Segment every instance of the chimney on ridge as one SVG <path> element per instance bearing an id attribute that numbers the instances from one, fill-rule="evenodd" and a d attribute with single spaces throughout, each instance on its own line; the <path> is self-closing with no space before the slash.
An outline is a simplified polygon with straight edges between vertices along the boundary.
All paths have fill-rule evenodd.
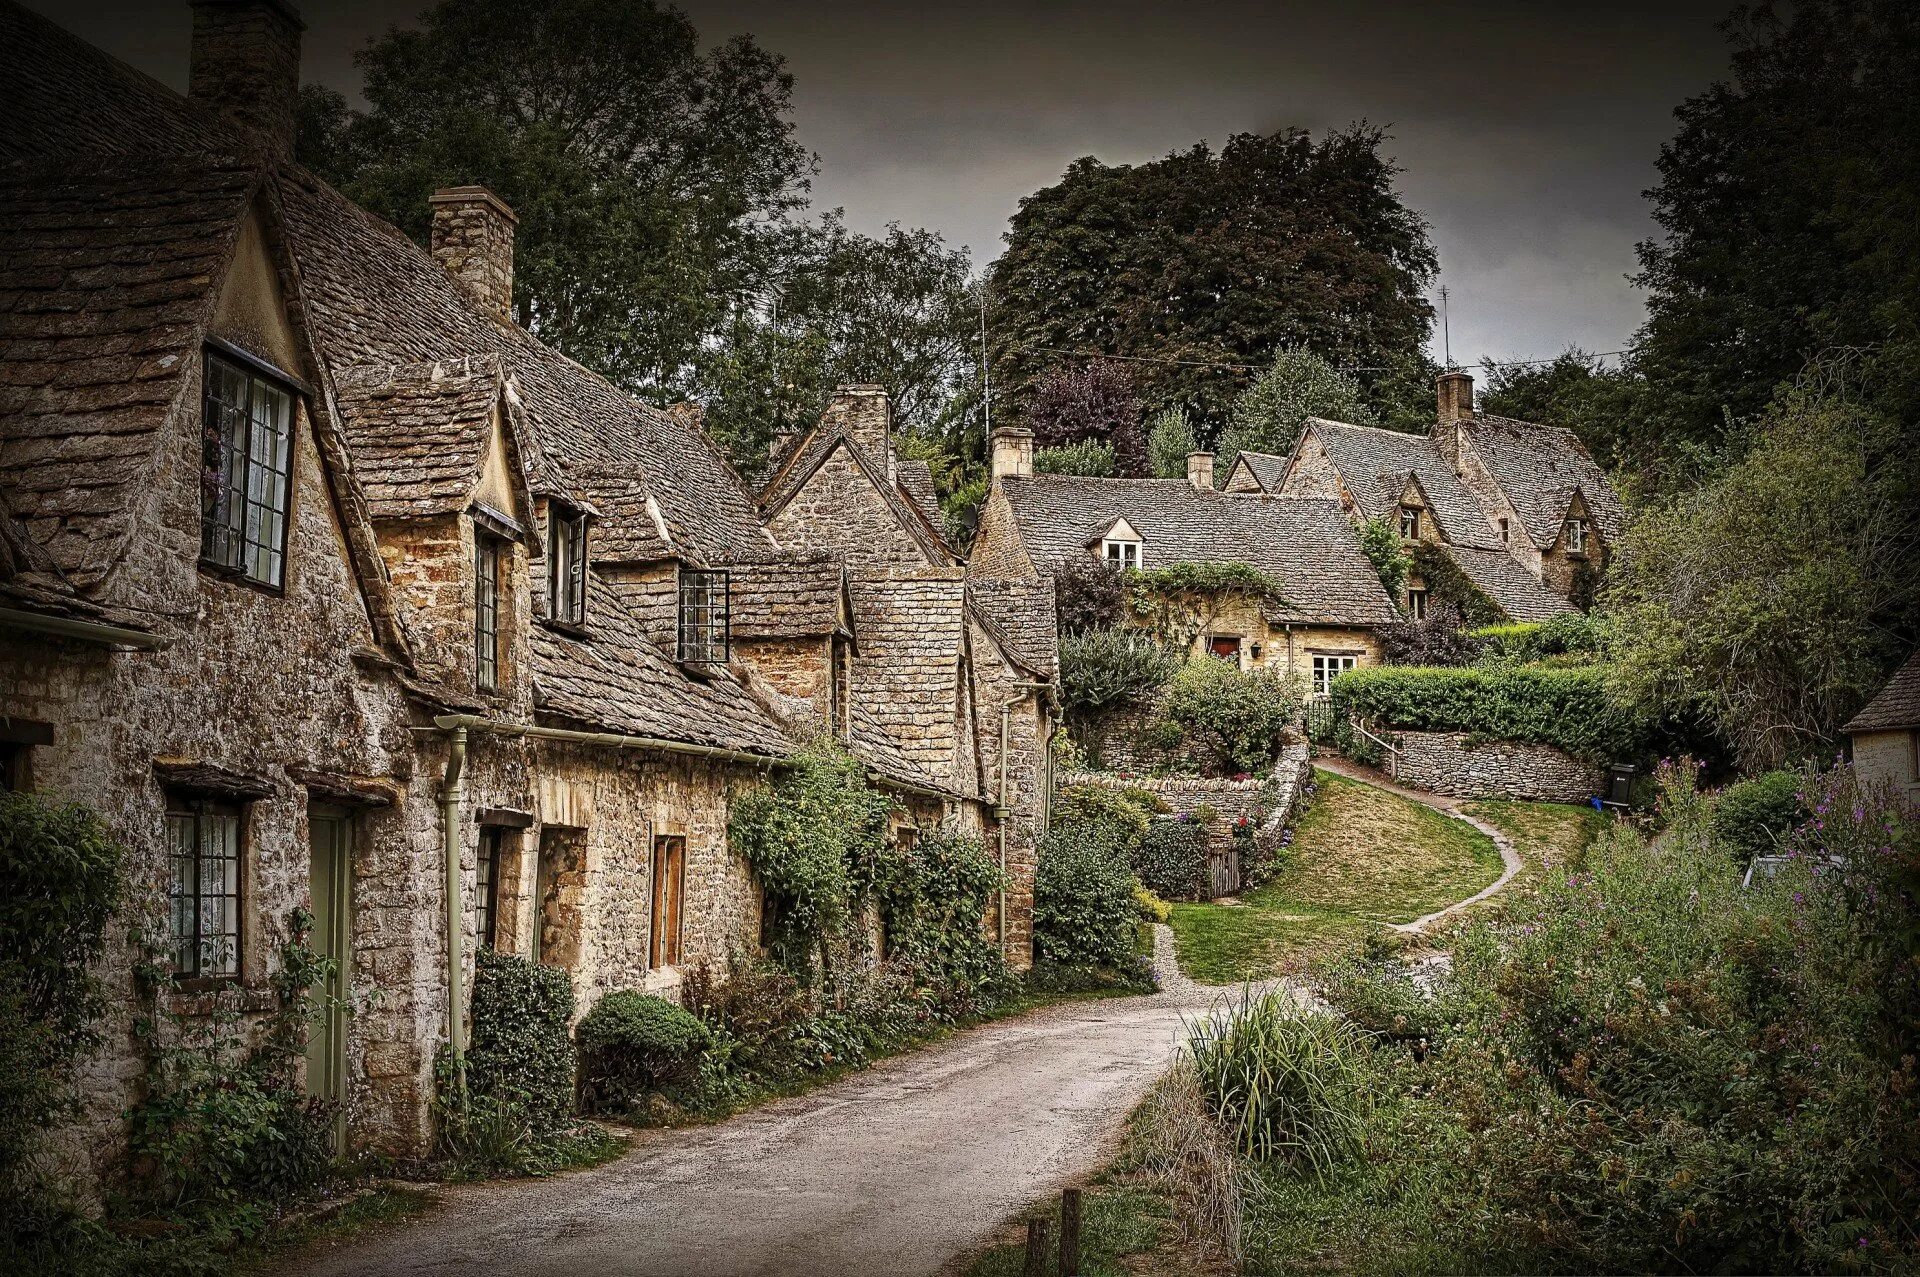
<path id="1" fill-rule="evenodd" d="M 431 252 L 445 270 L 465 287 L 496 319 L 511 323 L 513 292 L 513 245 L 517 217 L 505 203 L 483 186 L 472 185 L 441 189 L 431 196 Z"/>
<path id="2" fill-rule="evenodd" d="M 1003 426 L 994 430 L 991 442 L 991 477 L 996 480 L 1007 477 L 1031 477 L 1034 473 L 1034 436 L 1032 430 L 1019 426 Z"/>
<path id="3" fill-rule="evenodd" d="M 890 441 L 891 423 L 891 399 L 883 386 L 870 384 L 836 386 L 823 417 L 823 424 L 840 426 L 871 462 L 881 467 L 889 480 L 895 478 L 895 461 Z"/>
<path id="4" fill-rule="evenodd" d="M 1473 377 L 1458 369 L 1450 369 L 1441 373 L 1437 379 L 1438 424 L 1445 427 L 1473 414 Z"/>
<path id="5" fill-rule="evenodd" d="M 274 159 L 292 155 L 299 80 L 301 35 L 305 25 L 288 0 L 191 0 L 193 17 L 188 95 L 221 111 Z"/>
<path id="6" fill-rule="evenodd" d="M 1214 485 L 1214 454 L 1210 451 L 1194 451 L 1187 454 L 1187 476 L 1190 483 L 1197 489 L 1212 489 Z"/>

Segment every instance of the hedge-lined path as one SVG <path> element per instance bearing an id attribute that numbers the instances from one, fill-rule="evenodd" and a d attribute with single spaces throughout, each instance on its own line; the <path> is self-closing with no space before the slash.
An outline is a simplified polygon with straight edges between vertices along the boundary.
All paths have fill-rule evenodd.
<path id="1" fill-rule="evenodd" d="M 1408 934 L 1420 932 L 1436 922 L 1478 904 L 1503 890 L 1524 867 L 1524 862 L 1508 836 L 1496 827 L 1463 810 L 1466 800 L 1434 794 L 1400 785 L 1384 773 L 1341 756 L 1322 756 L 1312 760 L 1315 767 L 1362 782 L 1427 807 L 1472 826 L 1492 840 L 1502 859 L 1503 871 L 1495 881 L 1469 897 L 1406 923 L 1388 924 L 1392 930 Z"/>
<path id="2" fill-rule="evenodd" d="M 1156 931 L 1155 966 L 1170 973 L 1168 987 L 1151 996 L 1062 1003 L 962 1032 L 797 1098 L 775 1101 L 713 1126 L 642 1132 L 631 1153 L 605 1166 L 542 1180 L 455 1185 L 436 1190 L 440 1203 L 421 1218 L 305 1258 L 309 1277 L 460 1273 L 672 1277 L 694 1274 L 930 1274 L 982 1243 L 1007 1217 L 1110 1161 L 1126 1115 L 1173 1058 L 1187 1022 L 1234 991 L 1192 985 L 1173 963 L 1169 931 Z"/>

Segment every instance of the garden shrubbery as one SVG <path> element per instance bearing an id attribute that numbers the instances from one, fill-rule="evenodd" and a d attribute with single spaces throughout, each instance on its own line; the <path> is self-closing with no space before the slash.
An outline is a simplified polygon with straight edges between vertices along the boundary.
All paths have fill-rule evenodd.
<path id="1" fill-rule="evenodd" d="M 1069 714 L 1082 718 L 1106 710 L 1145 702 L 1174 676 L 1181 663 L 1180 656 L 1142 629 L 1093 629 L 1065 634 L 1059 641 L 1060 676 L 1063 704 Z"/>
<path id="2" fill-rule="evenodd" d="M 1177 815 L 1154 819 L 1133 847 L 1131 862 L 1134 872 L 1145 887 L 1159 897 L 1175 900 L 1191 900 L 1203 896 L 1207 883 L 1207 851 L 1209 832 L 1205 823 L 1185 812 Z"/>
<path id="3" fill-rule="evenodd" d="M 1715 800 L 1712 821 L 1712 834 L 1721 847 L 1741 865 L 1758 856 L 1779 852 L 1792 829 L 1809 815 L 1800 791 L 1807 778 L 1794 771 L 1773 771 L 1729 785 Z"/>
<path id="4" fill-rule="evenodd" d="M 1133 875 L 1124 849 L 1098 829 L 1058 822 L 1041 842 L 1035 876 L 1033 914 L 1035 961 L 1064 967 L 1124 970 L 1133 965 Z"/>
<path id="5" fill-rule="evenodd" d="M 1645 740 L 1646 726 L 1609 697 L 1604 670 L 1598 667 L 1486 669 L 1474 668 L 1377 667 L 1352 670 L 1334 679 L 1331 690 L 1336 717 L 1355 716 L 1399 729 L 1480 733 L 1497 738 L 1551 745 L 1596 763 L 1639 754 Z"/>
<path id="6" fill-rule="evenodd" d="M 576 1036 L 580 1055 L 580 1097 L 587 1112 L 627 1112 L 650 1093 L 670 1091 L 690 1082 L 698 1072 L 701 1056 L 713 1042 L 713 1033 L 699 1016 L 661 998 L 628 990 L 617 990 L 604 995 L 581 1020 Z"/>
<path id="7" fill-rule="evenodd" d="M 1298 713 L 1302 699 L 1298 685 L 1275 671 L 1241 669 L 1234 662 L 1203 658 L 1187 662 L 1170 679 L 1161 697 L 1157 732 L 1162 743 L 1171 747 L 1185 741 L 1210 753 L 1219 770 L 1227 774 L 1262 772 L 1271 766 L 1282 732 Z"/>

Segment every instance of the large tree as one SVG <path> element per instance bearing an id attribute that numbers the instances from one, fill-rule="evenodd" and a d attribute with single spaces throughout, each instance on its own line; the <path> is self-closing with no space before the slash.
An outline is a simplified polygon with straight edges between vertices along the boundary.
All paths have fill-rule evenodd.
<path id="1" fill-rule="evenodd" d="M 1487 376 L 1479 407 L 1486 413 L 1560 426 L 1573 430 L 1600 464 L 1610 470 L 1631 466 L 1632 427 L 1644 404 L 1645 381 L 1629 369 L 1607 366 L 1604 360 L 1572 346 L 1549 362 L 1486 363 Z"/>
<path id="2" fill-rule="evenodd" d="M 1162 361 L 1132 365 L 1147 410 L 1182 405 L 1193 415 L 1203 437 L 1216 433 L 1249 372 L 1210 366 L 1224 363 L 1263 367 L 1279 347 L 1304 347 L 1368 380 L 1419 357 L 1433 314 L 1422 293 L 1437 269 L 1425 224 L 1394 192 L 1395 165 L 1381 154 L 1384 132 L 1363 125 L 1313 138 L 1301 130 L 1233 137 L 1217 153 L 1204 144 L 1141 165 L 1107 165 L 1088 157 L 1073 162 L 1059 183 L 1024 198 L 992 272 L 990 354 L 996 385 L 1021 407 L 1046 369 L 1095 354 L 1143 356 Z"/>
<path id="3" fill-rule="evenodd" d="M 1678 108 L 1679 132 L 1659 156 L 1660 182 L 1650 193 L 1662 236 L 1641 246 L 1641 282 L 1649 291 L 1649 314 L 1633 362 L 1651 390 L 1623 445 L 1637 462 L 1659 461 L 1668 478 L 1684 481 L 1700 460 L 1739 438 L 1727 425 L 1758 414 L 1778 385 L 1793 378 L 1808 359 L 1837 348 L 1863 348 L 1878 366 L 1873 389 L 1880 406 L 1904 421 L 1920 415 L 1920 163 L 1920 8 L 1905 0 L 1803 0 L 1782 15 L 1768 6 L 1738 11 L 1726 26 L 1734 47 L 1731 76 Z"/>
<path id="4" fill-rule="evenodd" d="M 1219 437 L 1217 474 L 1223 483 L 1241 450 L 1282 455 L 1290 453 L 1307 419 L 1317 417 L 1361 425 L 1378 425 L 1378 417 L 1365 399 L 1358 381 L 1313 352 L 1289 347 L 1278 352 L 1270 366 L 1233 401 L 1231 422 Z"/>

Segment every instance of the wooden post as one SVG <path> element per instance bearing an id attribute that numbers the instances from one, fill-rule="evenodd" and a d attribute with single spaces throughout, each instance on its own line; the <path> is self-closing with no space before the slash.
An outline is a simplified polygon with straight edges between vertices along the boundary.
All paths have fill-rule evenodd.
<path id="1" fill-rule="evenodd" d="M 1082 1215 L 1082 1191 L 1074 1186 L 1062 1190 L 1061 1209 L 1061 1230 L 1059 1244 L 1059 1277 L 1079 1277 Z"/>
<path id="2" fill-rule="evenodd" d="M 1049 1244 L 1050 1221 L 1042 1217 L 1028 1220 L 1027 1246 L 1022 1277 L 1047 1277 L 1047 1263 Z"/>

